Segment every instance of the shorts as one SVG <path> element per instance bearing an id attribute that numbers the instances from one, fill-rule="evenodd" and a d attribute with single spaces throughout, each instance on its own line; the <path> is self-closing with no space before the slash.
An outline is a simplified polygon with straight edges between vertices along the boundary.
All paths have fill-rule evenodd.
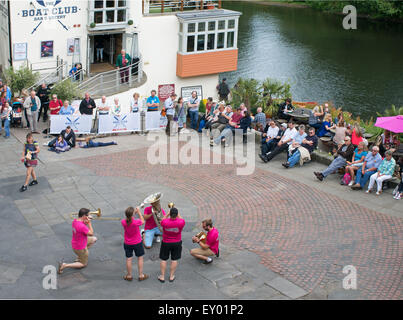
<path id="1" fill-rule="evenodd" d="M 156 227 L 154 228 L 149 230 L 145 230 L 144 245 L 147 247 L 151 247 L 155 236 L 158 235 L 158 236 L 162 236 L 162 234 L 158 227 Z"/>
<path id="2" fill-rule="evenodd" d="M 130 258 L 133 257 L 133 250 L 134 252 L 136 257 L 140 257 L 144 255 L 144 248 L 142 243 L 140 241 L 140 243 L 132 245 L 129 245 L 124 243 L 124 247 L 126 258 Z"/>
<path id="3" fill-rule="evenodd" d="M 186 115 L 178 117 L 178 127 L 181 127 L 179 128 L 183 127 L 184 124 L 186 124 Z"/>
<path id="4" fill-rule="evenodd" d="M 78 259 L 78 261 L 84 265 L 87 265 L 88 261 L 89 252 L 87 248 L 80 250 L 73 249 L 74 253 L 77 255 Z"/>
<path id="5" fill-rule="evenodd" d="M 182 241 L 179 242 L 171 243 L 167 243 L 163 242 L 161 243 L 160 254 L 160 259 L 165 261 L 169 259 L 170 256 L 172 261 L 174 261 L 178 260 L 181 258 L 182 246 Z"/>
<path id="6" fill-rule="evenodd" d="M 205 249 L 201 248 L 194 248 L 196 249 L 192 249 L 191 252 L 195 254 L 205 256 L 207 257 L 215 255 L 215 253 L 209 248 Z"/>

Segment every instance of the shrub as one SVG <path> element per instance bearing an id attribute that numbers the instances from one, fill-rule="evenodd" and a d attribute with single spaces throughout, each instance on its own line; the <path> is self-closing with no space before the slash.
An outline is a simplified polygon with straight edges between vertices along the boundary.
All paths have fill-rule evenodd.
<path id="1" fill-rule="evenodd" d="M 78 98 L 82 95 L 79 89 L 78 90 L 78 85 L 70 80 L 71 79 L 67 79 L 65 80 L 60 82 L 55 85 L 51 90 L 51 95 L 56 94 L 58 98 L 62 100 L 62 101 L 67 100 L 71 101 L 76 98 Z"/>
<path id="2" fill-rule="evenodd" d="M 206 107 L 207 99 L 202 99 L 200 102 L 199 108 L 199 112 L 204 113 L 205 113 L 206 109 Z"/>
<path id="3" fill-rule="evenodd" d="M 27 66 L 23 66 L 16 70 L 12 67 L 5 70 L 5 77 L 7 85 L 10 87 L 15 96 L 17 92 L 20 93 L 22 89 L 32 87 L 30 86 L 34 85 L 39 78 L 39 72 L 33 72 Z"/>

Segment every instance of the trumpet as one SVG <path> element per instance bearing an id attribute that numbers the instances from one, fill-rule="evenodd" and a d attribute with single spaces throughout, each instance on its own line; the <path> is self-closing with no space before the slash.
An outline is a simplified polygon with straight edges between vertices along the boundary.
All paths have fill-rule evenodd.
<path id="1" fill-rule="evenodd" d="M 113 220 L 111 221 L 117 220 L 121 220 L 121 218 L 119 217 L 102 217 L 101 210 L 99 207 L 96 211 L 93 211 L 89 212 L 88 216 L 89 220 L 95 220 L 93 219 L 100 220 Z M 78 213 L 71 213 L 70 215 L 71 219 L 75 219 L 78 215 Z"/>
<path id="2" fill-rule="evenodd" d="M 175 204 L 173 202 L 169 202 L 168 205 L 169 210 L 170 209 L 174 207 Z"/>

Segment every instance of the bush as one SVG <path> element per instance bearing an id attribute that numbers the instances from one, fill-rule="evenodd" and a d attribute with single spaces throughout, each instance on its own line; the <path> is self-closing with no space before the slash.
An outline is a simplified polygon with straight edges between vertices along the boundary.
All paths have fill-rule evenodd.
<path id="1" fill-rule="evenodd" d="M 206 109 L 206 107 L 207 99 L 202 99 L 200 102 L 199 108 L 199 112 L 201 113 L 205 113 Z"/>
<path id="2" fill-rule="evenodd" d="M 82 96 L 77 84 L 68 79 L 65 80 L 60 82 L 55 85 L 51 90 L 51 95 L 56 94 L 58 98 L 62 100 L 62 101 L 67 100 L 71 101 Z"/>
<path id="3" fill-rule="evenodd" d="M 260 85 L 258 81 L 254 79 L 247 79 L 239 78 L 237 83 L 231 91 L 232 100 L 231 103 L 235 107 L 239 106 L 241 103 L 245 103 L 246 108 L 253 113 L 256 112 L 257 105 L 260 98 Z"/>
<path id="4" fill-rule="evenodd" d="M 15 97 L 17 92 L 20 93 L 22 89 L 30 87 L 36 83 L 39 78 L 39 72 L 33 72 L 27 67 L 23 66 L 16 70 L 12 67 L 9 68 L 4 71 L 6 82 L 11 89 Z"/>

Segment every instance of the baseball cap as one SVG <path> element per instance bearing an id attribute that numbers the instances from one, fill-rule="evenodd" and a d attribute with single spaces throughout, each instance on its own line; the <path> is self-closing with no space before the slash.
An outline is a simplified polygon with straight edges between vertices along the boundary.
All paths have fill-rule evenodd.
<path id="1" fill-rule="evenodd" d="M 287 128 L 287 124 L 286 123 L 282 123 L 281 126 L 285 128 Z"/>

